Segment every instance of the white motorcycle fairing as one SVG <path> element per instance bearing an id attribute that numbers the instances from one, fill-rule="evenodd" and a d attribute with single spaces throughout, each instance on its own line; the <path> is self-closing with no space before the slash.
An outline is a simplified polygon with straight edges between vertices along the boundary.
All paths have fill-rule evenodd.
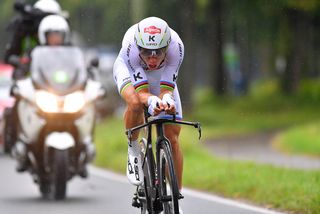
<path id="1" fill-rule="evenodd" d="M 19 80 L 16 82 L 16 86 L 14 87 L 13 92 L 15 96 L 22 97 L 27 100 L 31 102 L 34 102 L 35 98 L 35 89 L 33 84 L 31 78 L 25 78 L 27 79 Z"/>
<path id="2" fill-rule="evenodd" d="M 42 118 L 37 115 L 37 110 L 34 106 L 35 98 L 35 90 L 30 77 L 26 79 L 17 81 L 13 92 L 16 96 L 21 98 L 18 105 L 18 116 L 20 121 L 21 127 L 23 131 L 19 134 L 19 138 L 25 142 L 30 143 L 36 141 L 36 140 L 41 129 L 47 122 Z"/>

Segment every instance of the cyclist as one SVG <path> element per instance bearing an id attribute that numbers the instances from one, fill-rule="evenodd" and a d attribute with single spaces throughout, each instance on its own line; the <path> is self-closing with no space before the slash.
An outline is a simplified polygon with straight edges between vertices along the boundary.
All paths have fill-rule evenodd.
<path id="1" fill-rule="evenodd" d="M 127 105 L 124 117 L 125 128 L 131 128 L 142 123 L 143 117 L 143 106 L 148 107 L 149 114 L 163 118 L 171 118 L 173 114 L 177 112 L 176 119 L 182 119 L 182 111 L 179 93 L 176 83 L 180 66 L 183 60 L 184 54 L 184 46 L 179 36 L 175 31 L 171 29 L 165 21 L 156 17 L 149 17 L 130 27 L 125 34 L 122 43 L 122 47 L 118 56 L 115 62 L 113 70 L 114 78 L 121 96 Z M 133 133 L 132 140 L 128 142 L 128 153 L 127 176 L 130 182 L 135 185 L 140 185 L 143 181 L 143 175 L 140 151 L 140 148 L 137 141 L 139 133 Z M 180 149 L 178 138 L 180 133 L 181 126 L 169 124 L 165 126 L 165 135 L 171 141 L 173 156 L 180 191 L 182 187 L 183 155 Z"/>

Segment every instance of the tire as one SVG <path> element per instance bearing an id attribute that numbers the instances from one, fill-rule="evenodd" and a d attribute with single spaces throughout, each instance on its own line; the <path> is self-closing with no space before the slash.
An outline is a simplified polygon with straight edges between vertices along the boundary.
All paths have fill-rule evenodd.
<path id="1" fill-rule="evenodd" d="M 69 159 L 68 150 L 54 150 L 53 153 L 51 178 L 52 190 L 53 198 L 57 200 L 61 200 L 65 199 L 66 195 L 67 184 L 68 178 Z"/>
<path id="2" fill-rule="evenodd" d="M 160 143 L 160 157 L 159 168 L 160 190 L 160 197 L 162 200 L 164 214 L 179 214 L 179 192 L 178 185 L 173 162 L 171 149 L 170 145 L 168 141 L 165 140 Z"/>
<path id="3" fill-rule="evenodd" d="M 154 175 L 152 175 L 152 172 L 154 172 L 154 170 L 152 166 L 154 166 L 154 157 L 152 156 L 148 157 L 150 158 L 146 157 L 145 162 L 143 162 L 144 180 L 144 184 L 142 189 L 144 195 L 142 196 L 146 199 L 143 201 L 141 201 L 141 214 L 148 214 L 146 213 L 152 214 L 154 213 L 154 209 L 153 204 L 151 197 L 152 193 L 151 192 L 154 187 Z M 140 144 L 142 148 L 142 157 L 144 157 L 146 149 L 147 142 L 145 138 L 141 139 Z M 153 160 L 153 165 L 152 163 Z"/>

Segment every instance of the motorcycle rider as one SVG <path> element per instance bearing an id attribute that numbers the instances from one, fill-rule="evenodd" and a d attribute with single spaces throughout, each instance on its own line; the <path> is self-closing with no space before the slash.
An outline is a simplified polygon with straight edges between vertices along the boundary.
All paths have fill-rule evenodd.
<path id="1" fill-rule="evenodd" d="M 41 45 L 52 46 L 56 46 L 69 45 L 70 43 L 69 37 L 70 33 L 70 31 L 68 23 L 64 18 L 58 15 L 50 15 L 43 18 L 43 19 L 40 23 L 39 27 L 38 34 L 39 41 Z M 16 156 L 18 160 L 17 170 L 18 172 L 22 172 L 26 170 L 27 166 L 26 148 L 22 148 L 23 143 L 18 145 L 20 146 L 15 147 L 14 150 L 14 156 Z"/>
<path id="2" fill-rule="evenodd" d="M 6 29 L 13 32 L 11 41 L 7 44 L 4 59 L 5 63 L 12 64 L 13 59 L 19 63 L 14 64 L 15 69 L 12 76 L 13 80 L 21 79 L 27 76 L 29 70 L 30 56 L 29 56 L 31 51 L 35 46 L 39 44 L 38 36 L 38 27 L 42 19 L 46 16 L 52 14 L 61 14 L 61 8 L 58 2 L 54 0 L 39 0 L 33 5 L 26 4 L 24 0 L 17 0 L 14 4 L 14 8 L 18 13 L 11 21 Z M 16 140 L 16 134 L 18 119 L 16 111 L 16 102 L 12 108 L 6 108 L 5 113 L 5 139 L 8 143 L 12 147 Z"/>

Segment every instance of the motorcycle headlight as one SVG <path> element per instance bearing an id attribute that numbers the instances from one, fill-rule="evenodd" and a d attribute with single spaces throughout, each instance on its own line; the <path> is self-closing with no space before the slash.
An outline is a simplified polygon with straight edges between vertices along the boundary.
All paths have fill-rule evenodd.
<path id="1" fill-rule="evenodd" d="M 85 104 L 85 100 L 84 93 L 82 92 L 75 92 L 71 94 L 70 94 L 65 97 L 65 99 L 63 107 L 63 112 L 70 113 L 74 113 L 79 111 L 83 108 Z"/>
<path id="2" fill-rule="evenodd" d="M 36 103 L 37 105 L 42 111 L 47 112 L 57 112 L 59 111 L 58 102 L 58 97 L 55 95 L 51 93 L 44 91 L 37 91 L 36 94 Z"/>
<path id="3" fill-rule="evenodd" d="M 54 94 L 50 93 L 46 91 L 37 91 L 36 94 L 36 103 L 39 108 L 44 112 L 51 113 L 74 113 L 79 111 L 83 108 L 85 104 L 85 100 L 84 93 L 82 92 L 75 92 L 64 97 L 60 97 Z"/>

